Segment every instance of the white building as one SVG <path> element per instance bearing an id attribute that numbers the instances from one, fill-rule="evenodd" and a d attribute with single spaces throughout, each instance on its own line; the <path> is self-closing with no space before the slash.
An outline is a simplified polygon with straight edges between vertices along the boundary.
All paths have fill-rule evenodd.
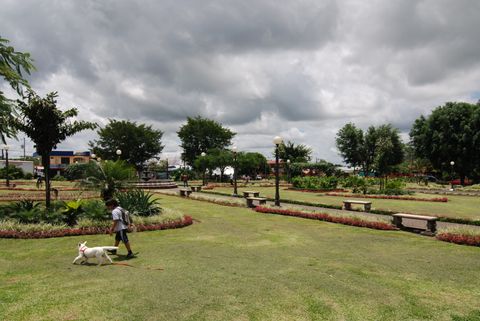
<path id="1" fill-rule="evenodd" d="M 33 174 L 34 172 L 34 165 L 33 161 L 12 160 L 11 160 L 9 160 L 9 166 L 14 166 L 22 169 L 24 173 L 29 173 Z M 4 160 L 0 160 L 0 168 L 4 168 L 5 166 L 6 161 Z"/>

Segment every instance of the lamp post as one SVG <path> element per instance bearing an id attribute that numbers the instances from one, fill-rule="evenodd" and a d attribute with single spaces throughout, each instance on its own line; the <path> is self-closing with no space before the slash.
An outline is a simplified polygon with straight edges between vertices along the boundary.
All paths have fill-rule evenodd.
<path id="1" fill-rule="evenodd" d="M 282 137 L 278 136 L 276 136 L 273 141 L 275 145 L 275 189 L 276 187 L 275 196 L 275 206 L 280 206 L 279 185 L 279 146 L 283 141 Z"/>
<path id="2" fill-rule="evenodd" d="M 168 156 L 166 159 L 166 179 L 169 179 L 169 171 Z"/>
<path id="3" fill-rule="evenodd" d="M 233 171 L 234 185 L 234 191 L 233 195 L 236 196 L 237 196 L 238 192 L 237 191 L 237 168 L 236 170 L 237 164 L 237 147 L 235 146 L 232 147 L 233 157 L 233 161 L 234 159 L 233 165 L 234 173 Z"/>
<path id="4" fill-rule="evenodd" d="M 201 157 L 202 169 L 202 186 L 204 186 L 206 185 L 206 181 L 205 172 L 206 171 L 205 160 L 206 153 L 204 152 L 202 152 L 201 155 L 202 159 Z"/>
<path id="5" fill-rule="evenodd" d="M 455 162 L 453 161 L 450 162 L 451 168 L 451 188 L 452 192 L 454 188 L 453 182 L 454 176 L 454 168 Z M 8 157 L 7 158 L 8 160 Z"/>
<path id="6" fill-rule="evenodd" d="M 122 150 L 118 149 L 116 151 L 117 158 L 119 161 L 121 154 L 122 156 Z"/>
<path id="7" fill-rule="evenodd" d="M 6 175 L 6 186 L 8 187 L 10 186 L 9 181 L 9 162 L 8 151 L 10 147 L 10 146 L 5 144 L 4 146 L 3 144 L 3 148 L 5 151 L 5 155 L 6 159 L 5 163 Z"/>
<path id="8" fill-rule="evenodd" d="M 291 163 L 290 159 L 287 159 L 286 164 L 287 162 L 287 182 L 290 183 L 290 163 Z"/>

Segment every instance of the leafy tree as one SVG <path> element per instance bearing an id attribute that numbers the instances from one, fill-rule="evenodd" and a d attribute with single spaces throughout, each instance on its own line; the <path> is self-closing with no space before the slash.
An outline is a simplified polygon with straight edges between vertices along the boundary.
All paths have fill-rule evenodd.
<path id="1" fill-rule="evenodd" d="M 162 151 L 164 147 L 161 143 L 163 132 L 159 130 L 155 130 L 150 126 L 129 121 L 124 121 L 110 120 L 109 124 L 98 130 L 99 140 L 89 141 L 89 146 L 92 148 L 93 152 L 102 158 L 111 160 L 119 158 L 134 166 L 139 171 L 143 170 L 146 161 L 159 155 Z M 119 148 L 122 152 L 120 156 L 115 153 Z"/>
<path id="2" fill-rule="evenodd" d="M 389 124 L 376 127 L 370 126 L 365 133 L 360 129 L 357 129 L 354 124 L 349 123 L 342 128 L 337 134 L 336 143 L 340 153 L 346 163 L 354 167 L 360 166 L 365 174 L 369 174 L 373 169 L 378 175 L 383 176 L 393 170 L 394 167 L 402 162 L 403 158 L 403 145 L 399 136 L 398 131 Z"/>
<path id="3" fill-rule="evenodd" d="M 65 178 L 69 180 L 75 180 L 82 179 L 86 178 L 87 170 L 88 167 L 90 166 L 89 163 L 73 163 L 75 164 L 70 164 L 65 170 Z"/>
<path id="4" fill-rule="evenodd" d="M 56 97 L 59 95 L 55 92 L 47 94 L 46 98 L 42 98 L 30 90 L 26 97 L 26 101 L 18 101 L 19 107 L 20 117 L 13 119 L 14 127 L 25 133 L 35 144 L 37 153 L 41 156 L 45 174 L 46 203 L 46 207 L 50 208 L 50 153 L 60 142 L 80 131 L 87 129 L 93 129 L 97 126 L 94 123 L 82 121 L 76 121 L 70 122 L 69 119 L 78 115 L 77 109 L 73 108 L 63 112 L 57 108 L 57 104 Z"/>
<path id="5" fill-rule="evenodd" d="M 194 164 L 195 159 L 203 152 L 215 149 L 221 150 L 232 144 L 231 141 L 236 134 L 229 129 L 223 127 L 220 123 L 198 116 L 194 118 L 188 117 L 187 119 L 187 123 L 183 125 L 177 133 L 181 141 L 181 146 L 184 151 L 182 155 L 183 160 L 190 164 Z"/>
<path id="6" fill-rule="evenodd" d="M 480 105 L 461 102 L 448 102 L 443 106 L 439 106 L 427 117 L 421 116 L 414 123 L 410 132 L 411 141 L 414 147 L 416 156 L 420 158 L 427 158 L 437 171 L 450 172 L 451 168 L 450 162 L 454 160 L 453 170 L 460 176 L 461 184 L 464 184 L 465 177 L 475 174 L 479 170 L 480 154 Z"/>
<path id="7" fill-rule="evenodd" d="M 232 151 L 228 150 L 220 149 L 212 149 L 207 152 L 206 160 L 209 169 L 213 171 L 214 169 L 219 168 L 220 172 L 220 180 L 223 181 L 223 177 L 226 166 L 232 166 L 234 161 L 233 159 L 233 155 Z"/>
<path id="8" fill-rule="evenodd" d="M 8 45 L 9 41 L 1 37 L 0 38 L 0 75 L 21 96 L 23 92 L 23 87 L 30 88 L 28 82 L 24 77 L 23 73 L 31 74 L 29 73 L 35 69 L 34 65 L 29 53 L 16 52 L 14 48 Z M 0 136 L 3 143 L 6 143 L 5 137 L 11 137 L 15 135 L 15 128 L 10 125 L 10 119 L 14 112 L 14 102 L 11 100 L 5 97 L 2 91 L 0 91 Z"/>
<path id="9" fill-rule="evenodd" d="M 289 159 L 292 162 L 299 162 L 303 163 L 308 162 L 311 160 L 312 149 L 305 145 L 301 144 L 295 145 L 292 141 L 288 141 L 285 143 L 280 144 L 279 149 L 279 158 L 285 161 Z"/>
<path id="10" fill-rule="evenodd" d="M 336 146 L 345 162 L 350 165 L 354 168 L 354 170 L 362 164 L 364 159 L 363 157 L 364 153 L 363 151 L 364 143 L 363 131 L 359 129 L 352 123 L 348 123 L 338 131 L 336 139 Z"/>
<path id="11" fill-rule="evenodd" d="M 316 173 L 316 175 L 321 175 L 330 176 L 337 175 L 337 168 L 340 165 L 336 165 L 325 160 L 320 160 L 319 162 L 313 163 L 290 163 L 290 173 L 292 177 L 297 176 L 302 176 L 304 172 L 308 170 L 310 174 Z"/>
<path id="12" fill-rule="evenodd" d="M 100 195 L 105 202 L 113 197 L 114 193 L 127 186 L 128 186 L 128 181 L 135 178 L 135 168 L 128 164 L 123 160 L 111 161 L 106 161 L 97 162 L 92 160 L 86 170 L 86 179 L 81 180 L 80 185 L 85 188 L 95 189 L 100 191 Z"/>
<path id="13" fill-rule="evenodd" d="M 22 169 L 18 167 L 13 165 L 9 165 L 8 168 L 8 175 L 10 179 L 19 179 L 23 178 L 25 174 L 24 173 Z M 6 178 L 7 170 L 6 166 L 2 168 L 0 168 L 0 178 Z"/>
<path id="14" fill-rule="evenodd" d="M 259 173 L 263 173 L 267 164 L 267 159 L 262 154 L 254 152 L 246 152 L 244 153 L 242 152 L 237 154 L 237 166 L 239 175 L 248 175 L 252 177 L 256 177 Z"/>

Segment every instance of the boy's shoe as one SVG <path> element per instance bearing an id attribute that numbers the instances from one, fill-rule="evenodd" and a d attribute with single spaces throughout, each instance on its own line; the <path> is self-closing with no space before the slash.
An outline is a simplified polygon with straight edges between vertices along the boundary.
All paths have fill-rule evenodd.
<path id="1" fill-rule="evenodd" d="M 128 253 L 125 258 L 128 259 L 134 258 L 136 256 L 132 253 Z"/>
<path id="2" fill-rule="evenodd" d="M 108 253 L 112 255 L 116 255 L 117 254 L 117 250 L 107 250 Z"/>

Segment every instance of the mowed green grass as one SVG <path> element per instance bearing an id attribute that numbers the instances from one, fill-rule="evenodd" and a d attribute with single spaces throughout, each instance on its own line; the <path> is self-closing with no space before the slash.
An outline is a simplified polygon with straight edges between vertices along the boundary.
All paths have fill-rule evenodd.
<path id="1" fill-rule="evenodd" d="M 288 190 L 281 186 L 280 191 L 280 198 L 287 200 L 307 201 L 308 202 L 325 204 L 342 206 L 345 199 L 350 199 L 367 200 L 372 201 L 372 208 L 376 209 L 393 211 L 401 213 L 412 213 L 426 215 L 468 219 L 476 220 L 480 220 L 480 197 L 464 196 L 455 196 L 447 195 L 448 202 L 444 203 L 440 202 L 409 201 L 405 200 L 371 199 L 345 197 L 327 196 L 321 193 L 311 193 Z M 275 187 L 242 187 L 237 189 L 240 194 L 244 190 L 252 190 L 259 191 L 262 196 L 274 198 L 275 194 Z M 406 197 L 429 198 L 436 198 L 443 197 L 443 195 L 418 193 L 413 195 L 405 195 Z M 233 188 L 221 187 L 223 188 L 215 188 L 214 191 L 229 193 L 233 193 Z"/>
<path id="2" fill-rule="evenodd" d="M 0 319 L 5 320 L 279 320 L 451 320 L 478 320 L 480 316 L 480 280 L 478 273 L 480 262 L 480 249 L 447 243 L 405 232 L 379 231 L 297 218 L 255 213 L 245 208 L 233 208 L 168 196 L 160 196 L 163 206 L 180 210 L 193 216 L 196 221 L 193 225 L 180 229 L 130 234 L 133 249 L 140 252 L 138 258 L 128 261 L 136 268 L 119 266 L 72 265 L 78 242 L 86 240 L 90 246 L 111 244 L 112 237 L 103 235 L 37 240 L 14 240 L 0 239 Z"/>

